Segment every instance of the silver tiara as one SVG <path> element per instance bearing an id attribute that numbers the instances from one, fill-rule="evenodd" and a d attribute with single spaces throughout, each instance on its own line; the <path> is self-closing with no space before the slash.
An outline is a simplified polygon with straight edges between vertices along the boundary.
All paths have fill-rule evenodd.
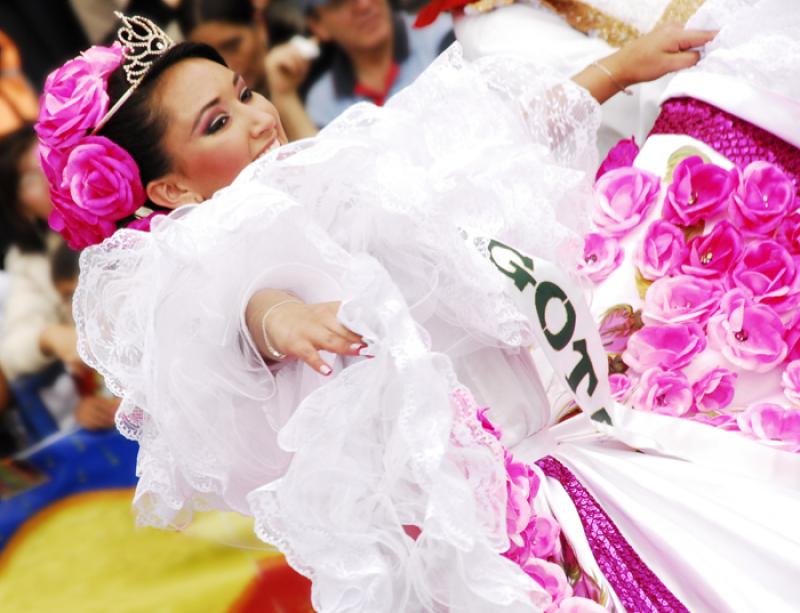
<path id="1" fill-rule="evenodd" d="M 121 20 L 123 25 L 117 30 L 117 38 L 123 49 L 123 68 L 129 88 L 103 117 L 92 130 L 92 134 L 96 133 L 106 124 L 138 87 L 155 61 L 175 44 L 173 40 L 153 22 L 145 17 L 137 16 L 128 17 L 115 10 L 115 15 Z"/>

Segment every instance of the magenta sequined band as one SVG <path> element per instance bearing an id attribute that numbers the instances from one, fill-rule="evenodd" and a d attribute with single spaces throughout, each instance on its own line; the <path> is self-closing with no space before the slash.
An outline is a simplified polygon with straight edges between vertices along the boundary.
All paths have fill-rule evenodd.
<path id="1" fill-rule="evenodd" d="M 598 503 L 568 468 L 550 455 L 535 462 L 546 475 L 559 481 L 571 499 L 578 513 L 595 560 L 619 599 L 626 611 L 641 613 L 689 612 L 687 608 L 678 600 L 641 559 Z"/>
<path id="2" fill-rule="evenodd" d="M 760 160 L 774 163 L 795 180 L 795 184 L 800 188 L 800 149 L 781 139 L 771 133 L 712 105 L 693 98 L 683 97 L 668 100 L 664 104 L 650 134 L 681 134 L 690 136 L 705 143 L 741 168 L 754 161 Z"/>

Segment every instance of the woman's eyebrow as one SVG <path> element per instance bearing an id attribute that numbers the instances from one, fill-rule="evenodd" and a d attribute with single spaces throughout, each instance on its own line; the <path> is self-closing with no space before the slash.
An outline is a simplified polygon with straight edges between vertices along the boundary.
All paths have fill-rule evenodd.
<path id="1" fill-rule="evenodd" d="M 192 126 L 191 131 L 193 134 L 201 118 L 207 109 L 219 103 L 220 99 L 221 98 L 217 97 L 207 103 L 201 108 L 196 117 Z M 233 77 L 232 83 L 235 88 L 242 76 L 237 73 L 235 73 Z"/>

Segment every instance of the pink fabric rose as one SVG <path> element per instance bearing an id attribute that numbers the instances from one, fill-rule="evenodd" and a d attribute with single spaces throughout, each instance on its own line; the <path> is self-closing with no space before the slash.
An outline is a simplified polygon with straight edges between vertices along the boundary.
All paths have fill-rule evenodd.
<path id="1" fill-rule="evenodd" d="M 669 324 L 658 326 L 647 326 L 635 333 L 629 340 L 627 347 L 622 357 L 624 362 L 636 372 L 642 373 L 652 368 L 658 367 L 667 370 L 678 370 L 689 364 L 694 357 L 706 348 L 706 338 L 701 327 L 695 323 Z"/>
<path id="2" fill-rule="evenodd" d="M 775 234 L 775 240 L 785 248 L 790 253 L 794 255 L 800 255 L 800 213 L 792 213 L 784 218 L 779 225 Z"/>
<path id="3" fill-rule="evenodd" d="M 794 360 L 787 365 L 782 376 L 782 384 L 785 396 L 794 404 L 800 406 L 800 360 Z"/>
<path id="4" fill-rule="evenodd" d="M 792 408 L 786 408 L 770 403 L 760 403 L 748 407 L 737 419 L 737 423 L 741 431 L 761 440 L 779 441 L 795 445 L 800 444 L 800 410 Z"/>
<path id="5" fill-rule="evenodd" d="M 63 233 L 71 247 L 78 249 L 100 242 L 116 230 L 116 221 L 134 213 L 146 200 L 137 165 L 126 151 L 105 137 L 90 137 L 85 138 L 71 151 L 64 169 L 61 188 L 50 190 L 54 206 L 49 220 L 52 228 Z"/>
<path id="6" fill-rule="evenodd" d="M 155 218 L 167 214 L 163 211 L 156 211 L 147 216 L 140 219 L 136 219 L 125 226 L 129 229 L 133 229 L 145 232 L 149 232 L 151 228 L 152 223 Z"/>
<path id="7" fill-rule="evenodd" d="M 523 570 L 543 588 L 552 597 L 552 604 L 556 606 L 560 604 L 564 599 L 572 596 L 572 590 L 567 580 L 563 569 L 559 565 L 536 558 L 531 558 L 528 562 L 524 564 Z"/>
<path id="8" fill-rule="evenodd" d="M 579 271 L 595 283 L 603 282 L 621 263 L 624 255 L 618 241 L 614 238 L 607 238 L 598 233 L 591 233 L 586 235 L 584 242 L 584 252 L 583 261 L 578 264 Z"/>
<path id="9" fill-rule="evenodd" d="M 738 230 L 725 219 L 716 224 L 712 230 L 706 235 L 693 238 L 688 245 L 688 254 L 685 262 L 681 268 L 683 273 L 697 277 L 710 278 L 719 278 L 725 276 L 738 262 L 742 252 L 742 237 Z"/>
<path id="10" fill-rule="evenodd" d="M 618 402 L 622 403 L 626 400 L 632 389 L 632 383 L 630 377 L 624 374 L 617 373 L 609 375 L 609 382 L 612 398 Z"/>
<path id="11" fill-rule="evenodd" d="M 108 110 L 107 80 L 111 73 L 121 65 L 123 58 L 122 47 L 116 44 L 111 47 L 92 47 L 76 58 L 66 63 L 48 76 L 40 103 L 41 107 L 36 130 L 41 140 L 49 147 L 58 151 L 65 152 L 72 147 L 95 126 Z"/>
<path id="12" fill-rule="evenodd" d="M 727 292 L 721 300 L 718 313 L 709 319 L 707 331 L 709 343 L 721 352 L 728 361 L 741 368 L 760 373 L 767 372 L 783 361 L 787 352 L 787 346 L 783 339 L 784 327 L 779 317 L 771 308 L 763 304 L 757 304 L 738 288 Z"/>
<path id="13" fill-rule="evenodd" d="M 779 314 L 795 311 L 800 303 L 800 284 L 794 259 L 783 247 L 773 240 L 761 240 L 750 243 L 745 249 L 741 259 L 731 274 L 732 284 L 741 289 L 756 301 L 770 306 Z"/>
<path id="14" fill-rule="evenodd" d="M 607 353 L 616 354 L 621 354 L 626 347 L 629 337 L 643 326 L 640 310 L 634 311 L 630 305 L 616 305 L 605 312 L 601 317 L 599 331 L 603 345 Z"/>
<path id="15" fill-rule="evenodd" d="M 665 277 L 656 281 L 649 287 L 645 296 L 645 305 L 643 311 L 643 320 L 647 325 L 694 322 L 702 326 L 716 310 L 723 290 L 719 283 L 686 275 L 678 275 L 673 277 Z"/>
<path id="16" fill-rule="evenodd" d="M 555 611 L 557 613 L 607 613 L 608 610 L 604 607 L 597 603 L 585 598 L 573 596 L 565 599 L 561 601 Z"/>
<path id="17" fill-rule="evenodd" d="M 635 141 L 634 136 L 629 139 L 622 139 L 610 149 L 606 157 L 601 164 L 595 177 L 595 181 L 608 172 L 617 168 L 632 166 L 639 152 L 639 148 Z"/>
<path id="18" fill-rule="evenodd" d="M 788 349 L 786 359 L 787 362 L 789 362 L 800 359 L 800 322 L 795 322 L 787 331 L 784 337 Z"/>
<path id="19" fill-rule="evenodd" d="M 644 220 L 657 200 L 660 189 L 660 181 L 657 176 L 649 172 L 632 167 L 621 167 L 608 172 L 598 179 L 594 187 L 594 204 L 592 218 L 595 224 L 603 234 L 618 238 L 626 235 Z"/>
<path id="20" fill-rule="evenodd" d="M 724 368 L 714 368 L 694 383 L 692 389 L 695 401 L 695 408 L 702 412 L 715 412 L 725 408 L 730 405 L 734 397 L 736 380 L 738 375 Z"/>
<path id="21" fill-rule="evenodd" d="M 658 220 L 650 225 L 640 246 L 634 254 L 634 262 L 640 273 L 645 279 L 654 280 L 672 273 L 677 270 L 684 260 L 688 251 L 683 233 L 679 228 L 666 221 Z"/>
<path id="22" fill-rule="evenodd" d="M 785 173 L 775 165 L 764 161 L 756 161 L 749 164 L 741 174 L 738 187 L 734 192 L 730 202 L 729 213 L 732 222 L 743 231 L 764 235 L 770 233 L 778 226 L 785 216 L 794 209 L 796 187 Z"/>
<path id="23" fill-rule="evenodd" d="M 673 173 L 673 180 L 666 193 L 663 208 L 663 218 L 679 226 L 691 226 L 702 220 L 712 219 L 724 211 L 737 183 L 737 175 L 711 163 L 706 163 L 698 156 L 691 156 L 678 164 Z"/>
<path id="24" fill-rule="evenodd" d="M 682 416 L 690 412 L 693 405 L 692 391 L 687 378 L 682 372 L 666 371 L 659 368 L 652 368 L 644 373 L 631 399 L 635 409 L 667 415 L 676 416 Z"/>

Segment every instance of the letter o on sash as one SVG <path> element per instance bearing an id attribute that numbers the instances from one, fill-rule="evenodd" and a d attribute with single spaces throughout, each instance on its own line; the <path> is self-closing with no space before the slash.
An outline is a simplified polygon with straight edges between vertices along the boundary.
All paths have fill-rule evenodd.
<path id="1" fill-rule="evenodd" d="M 535 294 L 535 306 L 539 321 L 547 340 L 553 349 L 559 351 L 565 348 L 571 339 L 575 331 L 576 319 L 576 313 L 565 292 L 557 284 L 547 281 L 538 283 Z M 553 332 L 548 329 L 546 318 L 546 309 L 551 300 L 557 300 L 564 306 L 566 321 L 559 331 Z"/>

